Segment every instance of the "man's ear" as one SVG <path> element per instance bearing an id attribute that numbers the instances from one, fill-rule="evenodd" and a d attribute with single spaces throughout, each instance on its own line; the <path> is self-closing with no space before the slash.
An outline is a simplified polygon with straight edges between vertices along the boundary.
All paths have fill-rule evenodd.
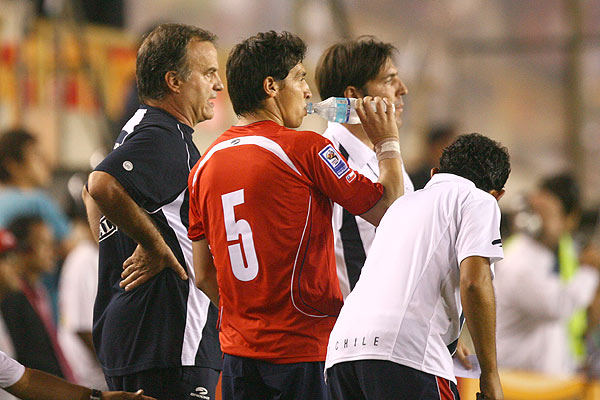
<path id="1" fill-rule="evenodd" d="M 501 189 L 500 191 L 493 189 L 489 191 L 490 194 L 495 197 L 498 202 L 501 198 L 502 198 L 505 193 L 505 189 Z"/>
<path id="2" fill-rule="evenodd" d="M 176 93 L 180 93 L 181 87 L 181 81 L 177 75 L 178 74 L 174 71 L 169 71 L 165 74 L 164 78 L 168 88 L 173 92 Z"/>
<path id="3" fill-rule="evenodd" d="M 268 97 L 275 97 L 275 96 L 279 90 L 279 86 L 277 82 L 273 77 L 269 76 L 264 79 L 263 84 L 263 88 Z"/>
<path id="4" fill-rule="evenodd" d="M 430 170 L 430 177 L 432 177 L 436 174 L 439 173 L 439 168 L 435 167 Z"/>
<path id="5" fill-rule="evenodd" d="M 362 94 L 362 92 L 360 90 L 353 86 L 348 86 L 344 91 L 344 97 L 349 98 L 359 98 L 363 97 Z"/>

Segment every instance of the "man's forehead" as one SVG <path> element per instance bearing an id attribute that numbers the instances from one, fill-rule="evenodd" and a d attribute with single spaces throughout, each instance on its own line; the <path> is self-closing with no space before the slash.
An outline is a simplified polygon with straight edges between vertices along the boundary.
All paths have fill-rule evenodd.
<path id="1" fill-rule="evenodd" d="M 295 76 L 297 75 L 306 73 L 306 70 L 302 63 L 301 62 L 295 65 L 290 71 L 289 75 Z"/>
<path id="2" fill-rule="evenodd" d="M 191 52 L 192 57 L 197 57 L 197 60 L 203 63 L 208 64 L 214 64 L 218 62 L 217 53 L 216 48 L 213 43 L 207 41 L 193 40 L 189 44 L 188 50 L 193 49 Z"/>
<path id="3" fill-rule="evenodd" d="M 394 62 L 391 58 L 388 58 L 382 66 L 377 76 L 377 78 L 384 78 L 390 75 L 397 75 L 398 71 L 396 66 Z"/>

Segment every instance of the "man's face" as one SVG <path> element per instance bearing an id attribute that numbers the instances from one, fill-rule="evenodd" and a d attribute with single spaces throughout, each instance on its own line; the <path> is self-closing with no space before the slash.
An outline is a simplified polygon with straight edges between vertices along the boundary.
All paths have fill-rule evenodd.
<path id="1" fill-rule="evenodd" d="M 298 63 L 289 73 L 283 81 L 279 82 L 280 90 L 274 99 L 281 113 L 283 125 L 289 128 L 296 128 L 300 126 L 305 115 L 307 115 L 306 110 L 306 100 L 313 96 L 305 79 L 306 71 L 302 63 Z"/>
<path id="2" fill-rule="evenodd" d="M 364 96 L 378 96 L 388 98 L 395 106 L 395 113 L 397 122 L 401 123 L 401 118 L 404 103 L 401 97 L 409 92 L 398 76 L 398 71 L 392 60 L 388 58 L 375 78 L 366 83 L 361 94 Z"/>
<path id="3" fill-rule="evenodd" d="M 53 234 L 47 225 L 42 222 L 31 227 L 28 239 L 29 248 L 26 254 L 27 260 L 27 268 L 29 268 L 31 272 L 42 273 L 52 272 L 55 267 L 55 244 Z"/>
<path id="4" fill-rule="evenodd" d="M 560 199 L 553 194 L 543 189 L 537 191 L 530 195 L 529 200 L 533 212 L 541 217 L 542 225 L 541 240 L 551 247 L 557 247 L 561 236 L 568 231 L 568 217 L 565 213 Z"/>
<path id="5" fill-rule="evenodd" d="M 205 41 L 193 40 L 188 44 L 187 53 L 187 61 L 190 72 L 188 79 L 181 84 L 182 106 L 186 112 L 192 119 L 193 125 L 206 120 L 212 119 L 214 115 L 214 104 L 210 101 L 216 98 L 217 92 L 223 90 L 223 84 L 218 73 L 218 65 L 217 52 L 215 47 L 212 43 Z"/>
<path id="6" fill-rule="evenodd" d="M 29 143 L 23 150 L 23 159 L 19 167 L 22 171 L 23 179 L 27 180 L 27 184 L 33 187 L 42 187 L 47 185 L 51 179 L 50 168 L 46 159 L 41 153 L 38 143 Z"/>

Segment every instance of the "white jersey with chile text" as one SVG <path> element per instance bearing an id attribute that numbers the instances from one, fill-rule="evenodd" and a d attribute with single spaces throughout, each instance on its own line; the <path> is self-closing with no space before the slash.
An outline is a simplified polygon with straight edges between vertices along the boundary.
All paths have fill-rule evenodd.
<path id="1" fill-rule="evenodd" d="M 358 360 L 387 360 L 456 382 L 453 371 L 452 357 L 463 322 L 459 288 L 460 263 L 469 256 L 489 257 L 491 264 L 503 258 L 499 229 L 500 223 L 500 212 L 496 199 L 488 193 L 476 188 L 472 182 L 456 175 L 439 173 L 435 175 L 425 188 L 397 199 L 383 217 L 357 284 L 348 297 L 330 336 L 327 352 L 326 369 L 339 362 Z"/>

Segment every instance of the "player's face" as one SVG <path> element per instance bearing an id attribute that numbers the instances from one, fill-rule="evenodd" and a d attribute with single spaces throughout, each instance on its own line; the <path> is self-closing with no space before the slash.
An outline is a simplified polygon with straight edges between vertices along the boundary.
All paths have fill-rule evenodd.
<path id="1" fill-rule="evenodd" d="M 395 105 L 395 114 L 397 122 L 401 122 L 401 117 L 403 110 L 403 101 L 402 96 L 408 93 L 407 88 L 398 76 L 398 71 L 392 60 L 388 58 L 375 78 L 367 82 L 365 85 L 363 96 L 369 95 L 375 97 L 375 96 L 386 97 Z"/>
<path id="2" fill-rule="evenodd" d="M 280 89 L 275 99 L 281 114 L 283 125 L 289 128 L 296 128 L 300 126 L 305 115 L 307 115 L 306 110 L 306 102 L 312 95 L 306 80 L 306 71 L 303 65 L 299 63 L 290 71 L 288 75 L 280 84 Z"/>
<path id="3" fill-rule="evenodd" d="M 189 111 L 188 113 L 192 118 L 193 125 L 206 120 L 213 118 L 214 114 L 214 105 L 211 100 L 216 98 L 217 92 L 223 90 L 223 84 L 218 73 L 218 65 L 217 52 L 215 47 L 212 43 L 205 41 L 193 40 L 188 44 L 187 57 L 188 66 L 191 72 L 188 78 L 181 86 L 181 94 L 185 102 L 182 106 Z"/>

